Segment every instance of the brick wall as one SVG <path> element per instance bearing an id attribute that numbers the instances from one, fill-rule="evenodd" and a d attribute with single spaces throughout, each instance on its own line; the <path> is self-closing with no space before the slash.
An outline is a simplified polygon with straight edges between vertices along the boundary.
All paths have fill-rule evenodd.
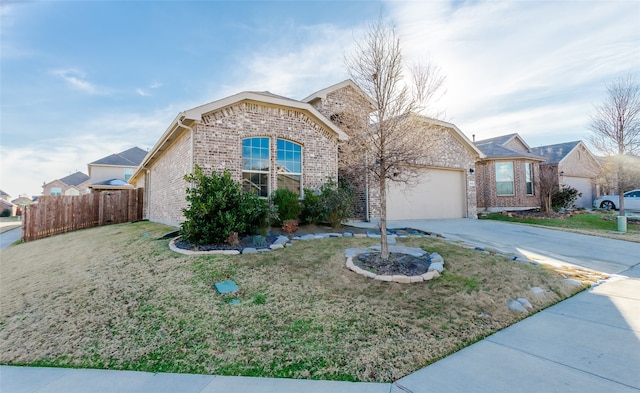
<path id="1" fill-rule="evenodd" d="M 146 182 L 148 189 L 148 219 L 172 225 L 177 225 L 184 220 L 182 209 L 187 207 L 186 188 L 190 185 L 184 181 L 183 177 L 192 171 L 192 163 L 203 168 L 204 173 L 221 172 L 226 169 L 230 172 L 234 180 L 238 182 L 242 181 L 242 139 L 249 137 L 271 137 L 271 165 L 270 188 L 272 192 L 277 188 L 277 151 L 276 138 L 285 139 L 302 145 L 303 188 L 318 188 L 330 178 L 337 179 L 338 174 L 337 155 L 337 136 L 302 111 L 249 102 L 241 102 L 204 116 L 201 122 L 194 124 L 193 157 L 191 151 L 191 131 L 183 131 L 167 152 L 159 158 L 147 175 Z"/>
<path id="2" fill-rule="evenodd" d="M 540 207 L 539 184 L 539 166 L 537 162 L 523 159 L 514 159 L 512 160 L 502 160 L 513 162 L 514 174 L 514 195 L 502 196 L 497 196 L 495 164 L 497 160 L 487 160 L 476 163 L 476 176 L 478 180 L 477 205 L 479 210 L 491 211 L 518 210 L 536 208 Z M 525 162 L 533 162 L 533 173 L 534 191 L 533 195 L 527 195 L 526 192 Z"/>

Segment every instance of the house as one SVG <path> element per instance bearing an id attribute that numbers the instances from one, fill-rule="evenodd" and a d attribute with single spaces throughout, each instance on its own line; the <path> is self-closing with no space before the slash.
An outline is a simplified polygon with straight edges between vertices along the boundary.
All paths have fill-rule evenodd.
<path id="1" fill-rule="evenodd" d="M 182 209 L 187 207 L 186 190 L 189 185 L 184 179 L 185 175 L 193 172 L 196 164 L 206 172 L 228 170 L 235 181 L 242 182 L 244 190 L 256 192 L 259 196 L 266 197 L 279 188 L 287 188 L 302 193 L 303 188 L 318 188 L 331 178 L 336 179 L 338 174 L 338 141 L 349 137 L 344 132 L 310 104 L 265 92 L 246 91 L 181 112 L 177 115 L 154 146 L 146 156 L 129 182 L 137 187 L 145 187 L 144 217 L 151 220 L 176 226 L 184 220 Z"/>
<path id="2" fill-rule="evenodd" d="M 618 179 L 622 178 L 622 189 L 625 191 L 636 189 L 640 189 L 640 156 L 627 154 L 622 156 L 614 156 L 596 157 L 600 166 L 600 172 L 597 180 L 596 189 L 596 197 L 603 195 L 618 195 Z M 621 159 L 623 170 L 621 177 L 618 173 L 618 165 Z"/>
<path id="3" fill-rule="evenodd" d="M 11 196 L 5 192 L 1 190 L 0 191 L 0 212 L 3 213 L 8 210 L 9 211 L 8 216 L 15 216 L 18 208 L 18 206 L 11 201 Z"/>
<path id="4" fill-rule="evenodd" d="M 539 184 L 539 164 L 546 160 L 532 152 L 532 150 L 517 133 L 513 133 L 475 142 L 475 146 L 483 152 L 486 157 L 476 163 L 477 194 L 477 207 L 483 211 L 492 212 L 510 210 L 524 210 L 540 207 Z"/>
<path id="5" fill-rule="evenodd" d="M 533 153 L 546 159 L 540 164 L 543 170 L 548 169 L 550 174 L 555 178 L 554 183 L 560 186 L 568 186 L 577 190 L 581 195 L 574 203 L 575 206 L 583 208 L 591 208 L 597 193 L 596 190 L 597 180 L 601 167 L 597 158 L 593 155 L 582 141 L 574 141 L 564 143 L 535 147 L 531 149 Z"/>
<path id="6" fill-rule="evenodd" d="M 147 154 L 146 150 L 136 147 L 104 157 L 88 164 L 88 171 L 90 179 L 90 188 L 95 191 L 113 190 L 120 189 L 129 189 L 134 187 L 128 181 Z"/>
<path id="7" fill-rule="evenodd" d="M 245 188 L 265 198 L 278 188 L 287 188 L 302 195 L 304 188 L 318 188 L 331 178 L 337 179 L 339 171 L 339 143 L 349 140 L 349 134 L 365 130 L 369 125 L 369 116 L 373 109 L 373 101 L 349 79 L 316 92 L 300 101 L 265 92 L 246 91 L 179 113 L 144 159 L 129 182 L 137 187 L 145 187 L 145 217 L 151 220 L 176 225 L 184 220 L 182 209 L 186 207 L 186 190 L 188 186 L 184 178 L 197 164 L 206 172 L 228 170 L 236 181 L 241 182 Z M 455 125 L 422 117 L 414 123 L 423 130 L 424 135 L 434 140 L 433 154 L 426 157 L 421 165 L 423 172 L 416 188 L 406 189 L 390 185 L 388 201 L 388 219 L 463 217 L 476 217 L 475 161 L 484 156 Z M 355 188 L 359 203 L 356 213 L 360 219 L 374 220 L 380 216 L 379 199 L 372 181 L 361 175 Z"/>
<path id="8" fill-rule="evenodd" d="M 76 195 L 87 194 L 89 191 L 88 187 L 90 183 L 89 180 L 89 176 L 81 172 L 75 172 L 65 177 L 51 181 L 51 182 L 43 184 L 43 191 L 42 195 L 47 196 Z"/>

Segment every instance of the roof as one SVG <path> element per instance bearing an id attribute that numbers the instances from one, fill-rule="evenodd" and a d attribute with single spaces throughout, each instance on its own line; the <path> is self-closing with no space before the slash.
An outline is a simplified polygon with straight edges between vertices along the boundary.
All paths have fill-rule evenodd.
<path id="1" fill-rule="evenodd" d="M 121 179 L 111 179 L 93 184 L 89 188 L 96 189 L 108 189 L 131 188 L 134 186 Z"/>
<path id="2" fill-rule="evenodd" d="M 90 165 L 102 165 L 125 166 L 133 166 L 137 167 L 143 160 L 147 153 L 146 151 L 138 147 L 134 147 L 129 149 L 122 152 L 113 154 L 102 158 L 89 164 Z"/>
<path id="3" fill-rule="evenodd" d="M 69 186 L 77 186 L 89 180 L 89 176 L 79 171 L 59 179 L 60 181 Z"/>
<path id="4" fill-rule="evenodd" d="M 367 94 L 357 85 L 350 79 L 346 80 L 338 83 L 328 87 L 322 89 L 313 93 L 301 100 L 301 101 L 309 103 L 318 98 L 322 99 L 326 99 L 327 94 L 345 87 L 350 86 L 361 93 L 369 102 L 372 106 L 373 109 L 376 105 L 372 98 Z"/>
<path id="5" fill-rule="evenodd" d="M 514 133 L 478 141 L 473 144 L 485 154 L 486 158 L 492 159 L 507 158 L 525 158 L 540 161 L 545 161 L 545 159 L 537 155 L 530 152 L 521 151 L 509 148 L 504 145 L 508 144 L 511 141 L 516 138 L 530 151 L 529 147 L 517 133 Z"/>
<path id="6" fill-rule="evenodd" d="M 0 190 L 0 198 L 10 197 L 11 196 L 2 190 Z"/>
<path id="7" fill-rule="evenodd" d="M 545 158 L 547 163 L 558 163 L 572 152 L 576 147 L 582 143 L 581 141 L 574 141 L 570 142 L 541 146 L 532 148 L 532 153 L 540 156 Z"/>

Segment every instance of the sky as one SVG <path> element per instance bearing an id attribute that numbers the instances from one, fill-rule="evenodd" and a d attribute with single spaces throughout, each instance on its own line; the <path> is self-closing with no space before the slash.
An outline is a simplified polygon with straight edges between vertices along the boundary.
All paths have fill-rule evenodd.
<path id="1" fill-rule="evenodd" d="M 135 146 L 150 150 L 179 112 L 246 90 L 265 91 L 297 99 L 349 78 L 344 60 L 367 24 L 382 17 L 396 25 L 405 61 L 412 62 L 428 58 L 446 77 L 445 92 L 432 106 L 447 121 L 454 123 L 466 135 L 477 140 L 518 132 L 531 147 L 587 139 L 590 116 L 606 98 L 606 84 L 629 73 L 640 82 L 640 1 L 493 1 L 471 0 L 435 1 L 114 1 L 0 1 L 0 188 L 13 197 L 41 195 L 43 184 L 79 171 L 88 173 L 86 164 Z"/>

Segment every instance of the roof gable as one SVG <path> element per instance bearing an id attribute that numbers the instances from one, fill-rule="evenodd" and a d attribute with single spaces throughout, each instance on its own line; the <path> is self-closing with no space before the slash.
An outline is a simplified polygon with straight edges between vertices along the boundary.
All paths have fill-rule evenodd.
<path id="1" fill-rule="evenodd" d="M 367 94 L 357 85 L 350 79 L 346 80 L 338 83 L 315 92 L 304 98 L 300 101 L 310 103 L 317 99 L 326 99 L 327 95 L 332 92 L 348 87 L 352 88 L 365 98 L 365 99 L 371 106 L 372 111 L 375 107 L 375 103 L 371 97 Z"/>
<path id="2" fill-rule="evenodd" d="M 88 165 L 103 165 L 126 166 L 133 166 L 137 167 L 143 160 L 147 153 L 146 151 L 138 147 L 134 147 L 129 149 L 122 152 L 109 155 L 91 163 Z"/>
<path id="3" fill-rule="evenodd" d="M 532 152 L 542 157 L 546 158 L 546 163 L 558 163 L 574 151 L 581 141 L 574 141 L 558 144 L 541 146 L 532 148 Z"/>
<path id="4" fill-rule="evenodd" d="M 476 157 L 481 158 L 485 158 L 485 154 L 473 144 L 455 124 L 431 118 L 417 114 L 412 115 L 419 121 L 439 126 L 444 128 L 450 132 L 453 136 L 456 139 L 468 150 Z"/>
<path id="5" fill-rule="evenodd" d="M 69 175 L 58 180 L 69 186 L 77 186 L 89 180 L 89 176 L 79 171 L 77 172 Z"/>
<path id="6" fill-rule="evenodd" d="M 530 148 L 522 138 L 516 133 L 514 133 L 478 141 L 474 143 L 488 158 L 525 158 L 540 161 L 544 161 L 544 158 L 532 153 Z"/>

